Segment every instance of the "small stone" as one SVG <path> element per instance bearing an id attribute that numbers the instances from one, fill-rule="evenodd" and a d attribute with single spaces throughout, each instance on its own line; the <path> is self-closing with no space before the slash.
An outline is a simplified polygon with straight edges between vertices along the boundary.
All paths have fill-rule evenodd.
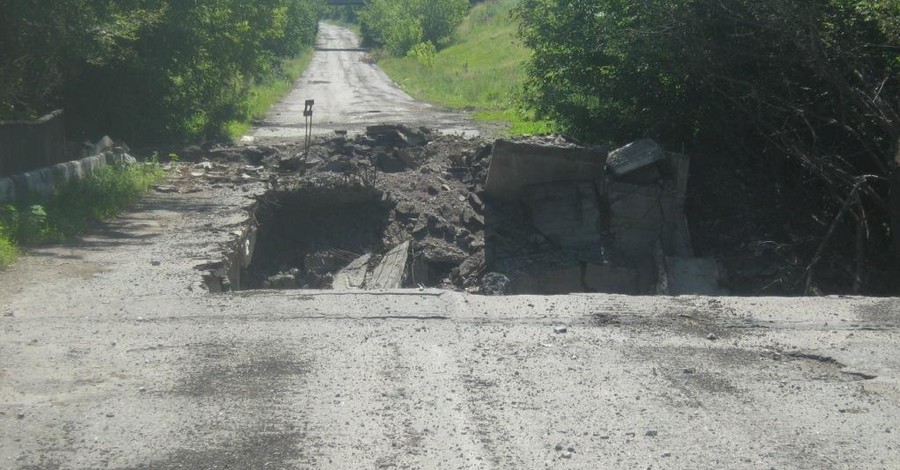
<path id="1" fill-rule="evenodd" d="M 561 458 L 566 459 L 571 459 L 573 454 L 568 452 L 561 454 Z"/>
<path id="2" fill-rule="evenodd" d="M 160 266 L 161 264 L 162 263 L 158 260 L 151 260 L 151 265 L 154 266 Z"/>
<path id="3" fill-rule="evenodd" d="M 559 444 L 557 444 L 554 448 L 554 450 L 558 452 L 563 450 L 563 446 Z"/>
<path id="4" fill-rule="evenodd" d="M 17 419 L 21 420 L 25 418 L 25 414 L 20 412 L 20 413 L 17 414 Z"/>
<path id="5" fill-rule="evenodd" d="M 116 416 L 115 415 L 114 413 L 106 413 L 106 417 L 108 418 L 112 418 Z"/>
<path id="6" fill-rule="evenodd" d="M 648 430 L 647 432 L 646 430 L 645 436 L 650 437 L 655 437 L 658 435 L 658 431 L 654 430 Z"/>
<path id="7" fill-rule="evenodd" d="M 564 334 L 568 332 L 568 331 L 567 327 L 555 327 L 554 330 L 555 333 L 560 334 Z"/>
<path id="8" fill-rule="evenodd" d="M 718 338 L 715 334 L 711 333 L 706 337 L 707 340 L 714 341 L 718 339 Z"/>
<path id="9" fill-rule="evenodd" d="M 141 393 L 142 393 L 146 392 L 146 388 L 144 387 L 139 387 L 138 391 Z"/>
<path id="10" fill-rule="evenodd" d="M 576 452 L 574 448 L 573 447 L 569 447 L 568 449 L 567 447 L 567 452 L 575 454 L 574 453 Z"/>
<path id="11" fill-rule="evenodd" d="M 687 375 L 689 374 L 693 374 L 696 372 L 694 368 L 685 368 L 684 370 L 683 368 L 683 373 Z"/>
<path id="12" fill-rule="evenodd" d="M 447 185 L 445 184 L 441 186 L 441 188 L 443 191 L 447 191 L 447 192 L 451 191 L 451 188 Z"/>
<path id="13" fill-rule="evenodd" d="M 662 457 L 666 458 L 671 457 L 672 453 L 670 452 L 664 452 L 662 455 Z"/>
<path id="14" fill-rule="evenodd" d="M 6 311 L 5 313 L 4 311 L 4 316 L 7 317 L 12 317 L 14 316 L 14 312 L 12 311 Z"/>

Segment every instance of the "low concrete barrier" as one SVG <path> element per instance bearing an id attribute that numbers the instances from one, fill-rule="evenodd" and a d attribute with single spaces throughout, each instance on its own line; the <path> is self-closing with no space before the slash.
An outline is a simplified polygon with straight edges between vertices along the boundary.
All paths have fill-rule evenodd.
<path id="1" fill-rule="evenodd" d="M 38 195 L 44 197 L 50 194 L 56 185 L 72 178 L 80 178 L 94 173 L 101 168 L 108 165 L 123 164 L 131 164 L 137 161 L 123 150 L 117 149 L 97 155 L 54 165 L 5 178 L 0 178 L 0 203 L 13 202 L 28 195 Z"/>
<path id="2" fill-rule="evenodd" d="M 36 120 L 18 121 L 0 121 L 0 177 L 18 174 L 60 163 L 66 160 L 66 132 L 63 111 L 57 110 Z"/>

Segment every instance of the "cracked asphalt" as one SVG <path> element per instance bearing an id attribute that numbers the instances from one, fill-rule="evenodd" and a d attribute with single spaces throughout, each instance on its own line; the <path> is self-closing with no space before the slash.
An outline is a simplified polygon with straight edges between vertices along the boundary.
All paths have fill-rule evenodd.
<path id="1" fill-rule="evenodd" d="M 34 249 L 0 275 L 0 469 L 539 469 L 657 468 L 688 469 L 900 469 L 900 299 L 844 297 L 782 298 L 634 297 L 607 295 L 485 297 L 435 290 L 348 292 L 316 291 L 253 291 L 208 294 L 197 266 L 223 258 L 222 249 L 249 218 L 243 207 L 265 189 L 261 184 L 206 186 L 193 193 L 152 194 L 119 219 L 101 225 L 72 244 Z"/>

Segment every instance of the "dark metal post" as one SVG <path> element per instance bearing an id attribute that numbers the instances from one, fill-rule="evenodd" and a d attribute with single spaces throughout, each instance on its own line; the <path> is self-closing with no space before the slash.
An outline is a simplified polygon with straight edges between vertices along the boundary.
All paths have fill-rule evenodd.
<path id="1" fill-rule="evenodd" d="M 306 148 L 307 154 L 311 143 L 311 137 L 312 123 L 314 100 L 306 100 L 303 114 L 306 122 Z"/>

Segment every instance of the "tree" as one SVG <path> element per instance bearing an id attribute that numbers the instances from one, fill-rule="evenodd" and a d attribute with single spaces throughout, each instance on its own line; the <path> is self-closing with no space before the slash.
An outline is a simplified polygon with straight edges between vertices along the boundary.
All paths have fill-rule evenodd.
<path id="1" fill-rule="evenodd" d="M 133 142 L 196 140 L 220 135 L 225 122 L 241 117 L 250 82 L 275 73 L 280 59 L 294 55 L 314 41 L 321 5 L 319 0 L 194 0 L 189 2 L 172 0 L 0 0 L 0 89 L 0 117 L 32 117 L 54 107 L 65 107 L 74 131 L 95 134 L 109 133 Z"/>
<path id="2" fill-rule="evenodd" d="M 394 55 L 404 55 L 419 43 L 429 42 L 436 46 L 446 44 L 450 39 L 454 30 L 465 16 L 469 4 L 468 0 L 372 0 L 358 13 L 364 42 L 382 46 Z"/>

